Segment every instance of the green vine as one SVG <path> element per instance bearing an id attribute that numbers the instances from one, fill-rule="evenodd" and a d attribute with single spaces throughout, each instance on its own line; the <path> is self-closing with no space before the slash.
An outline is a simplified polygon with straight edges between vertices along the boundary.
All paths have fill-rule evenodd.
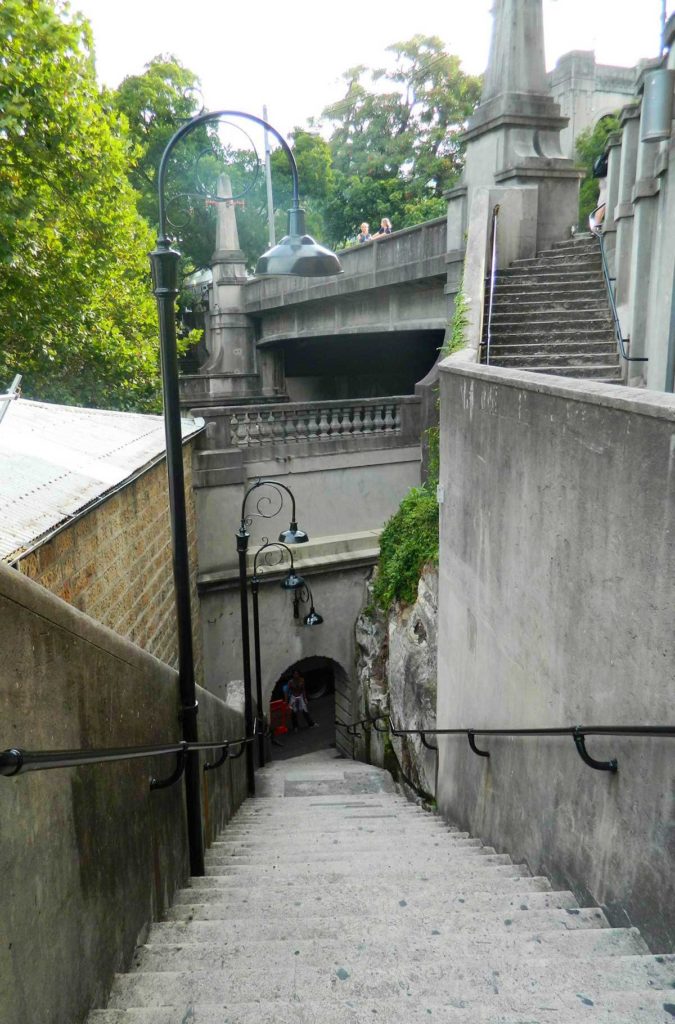
<path id="1" fill-rule="evenodd" d="M 465 346 L 465 329 L 468 322 L 468 316 L 469 304 L 463 290 L 463 280 L 455 297 L 453 317 L 451 322 L 449 335 L 440 350 L 442 358 L 444 358 L 459 350 Z"/>

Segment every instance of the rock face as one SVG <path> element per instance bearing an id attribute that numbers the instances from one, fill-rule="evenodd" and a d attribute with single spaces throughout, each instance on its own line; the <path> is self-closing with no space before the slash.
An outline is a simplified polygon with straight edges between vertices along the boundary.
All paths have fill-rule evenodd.
<path id="1" fill-rule="evenodd" d="M 360 713 L 387 712 L 396 726 L 401 729 L 434 728 L 436 721 L 437 632 L 438 575 L 435 569 L 427 568 L 421 577 L 415 604 L 406 606 L 394 605 L 386 616 L 371 607 L 360 615 L 356 623 L 357 675 Z M 436 754 L 424 746 L 419 736 L 398 737 L 386 732 L 371 731 L 357 738 L 356 755 L 372 763 L 389 768 L 404 784 L 408 779 L 416 790 L 435 797 Z M 435 745 L 435 737 L 429 737 L 429 742 Z"/>

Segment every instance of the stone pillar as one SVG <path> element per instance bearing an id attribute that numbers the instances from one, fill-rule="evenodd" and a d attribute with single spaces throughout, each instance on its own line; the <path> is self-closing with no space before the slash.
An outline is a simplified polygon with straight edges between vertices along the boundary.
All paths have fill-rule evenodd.
<path id="1" fill-rule="evenodd" d="M 617 228 L 615 257 L 616 289 L 616 300 L 623 329 L 629 321 L 630 281 L 630 261 L 632 242 L 634 209 L 632 199 L 636 174 L 639 133 L 640 105 L 636 103 L 629 105 L 622 110 L 620 118 L 622 129 L 621 159 L 617 203 L 613 213 Z"/>
<path id="2" fill-rule="evenodd" d="M 638 140 L 635 182 L 632 192 L 632 200 L 634 211 L 629 275 L 630 297 L 629 301 L 630 318 L 627 323 L 630 342 L 629 355 L 639 357 L 646 355 L 646 334 L 648 314 L 648 304 L 645 300 L 645 289 L 651 276 L 652 259 L 660 183 L 655 174 L 659 144 L 655 142 L 642 142 Z M 646 363 L 628 363 L 628 383 L 635 386 L 644 385 L 646 378 Z M 645 73 L 653 68 L 649 66 L 641 73 L 638 84 L 639 92 L 643 91 Z"/>
<path id="3" fill-rule="evenodd" d="M 608 136 L 606 147 L 608 161 L 606 210 L 602 228 L 608 261 L 612 275 L 615 270 L 615 258 L 617 228 L 614 214 L 618 199 L 621 163 L 622 132 L 614 132 Z"/>
<path id="4" fill-rule="evenodd" d="M 644 300 L 649 312 L 645 334 L 645 353 L 649 360 L 645 368 L 647 388 L 657 390 L 674 390 L 673 369 L 675 342 L 673 335 L 673 324 L 675 300 L 675 233 L 672 228 L 675 223 L 675 159 L 673 159 L 675 134 L 671 134 L 670 139 L 658 144 L 654 170 L 654 175 L 659 185 L 652 248 L 651 273 Z M 666 22 L 665 43 L 669 51 L 666 66 L 675 70 L 675 13 Z"/>
<path id="5" fill-rule="evenodd" d="M 563 157 L 560 147 L 560 133 L 568 121 L 560 115 L 560 108 L 548 94 L 544 55 L 542 0 L 495 0 L 492 42 L 481 102 L 470 119 L 464 138 L 467 144 L 465 168 L 462 183 L 468 190 L 469 210 L 474 188 L 499 186 L 512 187 L 536 186 L 539 191 L 537 227 L 535 248 L 545 248 L 569 235 L 571 227 L 577 222 L 579 180 L 582 176 L 570 159 Z"/>

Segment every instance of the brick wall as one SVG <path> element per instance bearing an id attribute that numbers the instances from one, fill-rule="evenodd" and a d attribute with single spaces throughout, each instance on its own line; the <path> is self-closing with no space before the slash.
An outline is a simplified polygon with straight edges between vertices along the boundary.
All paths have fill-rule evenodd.
<path id="1" fill-rule="evenodd" d="M 17 569 L 80 610 L 175 668 L 178 657 L 174 603 L 166 463 L 162 461 L 16 563 Z M 184 460 L 192 586 L 193 633 L 197 682 L 202 680 L 201 640 L 196 582 L 196 529 L 191 467 L 193 442 L 184 445 Z"/>

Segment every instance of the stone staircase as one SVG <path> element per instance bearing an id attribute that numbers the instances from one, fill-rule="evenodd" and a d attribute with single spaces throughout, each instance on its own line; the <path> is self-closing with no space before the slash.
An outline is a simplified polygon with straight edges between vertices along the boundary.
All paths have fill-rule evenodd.
<path id="1" fill-rule="evenodd" d="M 540 877 L 396 794 L 389 774 L 366 765 L 337 759 L 333 749 L 273 764 L 258 773 L 258 796 L 246 802 L 208 853 L 208 873 L 180 892 L 167 920 L 152 927 L 146 944 L 137 949 L 130 973 L 117 976 L 107 1010 L 93 1011 L 88 1024 L 395 1024 L 421 1024 L 433 1020 L 471 1024 L 575 1024 L 582 1021 L 619 1024 L 673 1021 L 675 1014 L 675 956 L 651 956 L 636 929 L 612 929 L 600 908 L 580 908 L 571 892 L 552 890 L 547 878 Z"/>
<path id="2" fill-rule="evenodd" d="M 492 365 L 530 370 L 536 372 L 622 384 L 622 373 L 597 240 L 589 233 L 557 244 L 533 258 L 518 260 L 497 275 L 492 317 L 490 361 Z M 486 297 L 482 360 L 486 361 L 489 293 Z"/>

